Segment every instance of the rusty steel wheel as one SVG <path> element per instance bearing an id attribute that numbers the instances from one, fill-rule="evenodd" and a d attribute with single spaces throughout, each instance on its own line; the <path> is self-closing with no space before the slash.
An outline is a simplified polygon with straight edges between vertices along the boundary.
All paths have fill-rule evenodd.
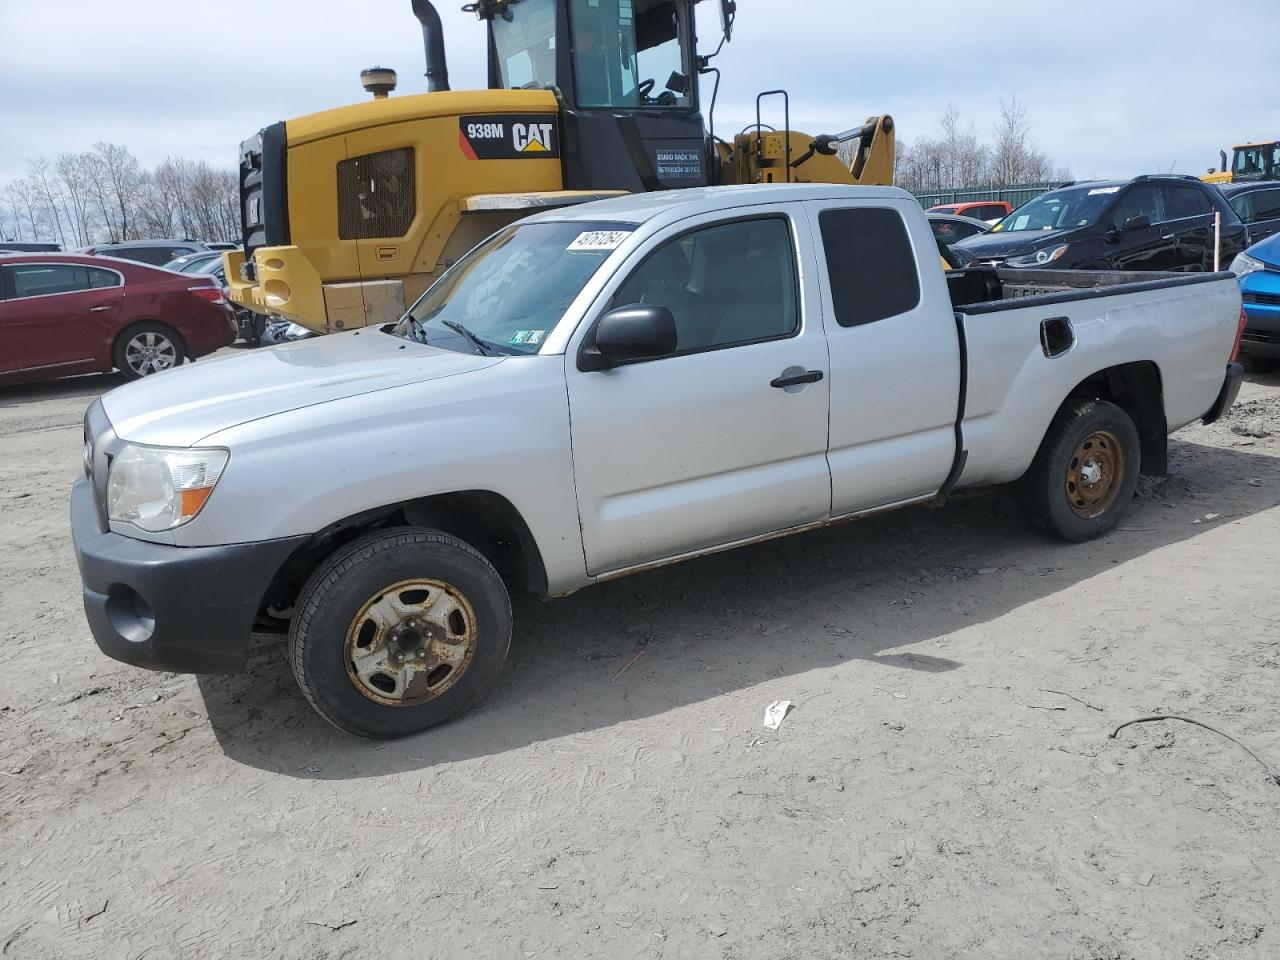
<path id="1" fill-rule="evenodd" d="M 470 544 L 437 530 L 407 526 L 374 530 L 337 550 L 314 570 L 298 596 L 289 634 L 289 658 L 301 691 L 320 715 L 339 729 L 370 738 L 391 738 L 417 733 L 454 719 L 473 707 L 499 677 L 511 643 L 511 605 L 505 584 L 490 562 Z"/>
<path id="2" fill-rule="evenodd" d="M 1061 539 L 1072 542 L 1085 541 L 1101 535 L 1113 527 L 1133 499 L 1141 469 L 1142 451 L 1137 427 L 1127 412 L 1109 401 L 1081 399 L 1064 402 L 1048 428 L 1030 468 L 1018 483 L 1018 495 L 1030 523 Z"/>
<path id="3" fill-rule="evenodd" d="M 461 678 L 470 664 L 476 648 L 477 618 L 470 601 L 456 586 L 436 579 L 402 580 L 373 595 L 361 607 L 347 630 L 345 649 L 346 668 L 350 680 L 362 694 L 377 703 L 396 707 L 418 705 L 441 696 Z"/>
<path id="4" fill-rule="evenodd" d="M 1074 513 L 1082 518 L 1089 519 L 1099 516 L 1111 507 L 1124 483 L 1126 466 L 1124 450 L 1117 437 L 1109 431 L 1098 430 L 1085 437 L 1076 448 L 1068 465 L 1065 482 L 1068 502 Z"/>

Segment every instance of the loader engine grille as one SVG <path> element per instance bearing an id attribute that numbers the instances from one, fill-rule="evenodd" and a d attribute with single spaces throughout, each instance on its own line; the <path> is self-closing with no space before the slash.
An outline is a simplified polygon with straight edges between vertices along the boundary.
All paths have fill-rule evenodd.
<path id="1" fill-rule="evenodd" d="M 404 147 L 351 158 L 337 163 L 337 185 L 339 237 L 344 240 L 403 237 L 407 234 L 416 212 L 416 176 L 414 147 Z"/>

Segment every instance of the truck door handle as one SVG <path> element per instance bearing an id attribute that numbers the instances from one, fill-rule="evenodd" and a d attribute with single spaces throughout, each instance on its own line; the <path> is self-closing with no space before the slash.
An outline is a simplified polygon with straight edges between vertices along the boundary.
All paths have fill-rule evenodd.
<path id="1" fill-rule="evenodd" d="M 1162 236 L 1161 239 L 1165 241 L 1169 241 L 1178 239 L 1176 234 L 1168 234 Z"/>
<path id="2" fill-rule="evenodd" d="M 112 309 L 112 305 L 101 305 L 90 308 L 90 312 L 102 312 L 107 311 Z"/>
<path id="3" fill-rule="evenodd" d="M 821 370 L 809 370 L 798 374 L 780 376 L 771 381 L 770 386 L 776 388 L 783 388 L 822 381 L 824 375 Z"/>

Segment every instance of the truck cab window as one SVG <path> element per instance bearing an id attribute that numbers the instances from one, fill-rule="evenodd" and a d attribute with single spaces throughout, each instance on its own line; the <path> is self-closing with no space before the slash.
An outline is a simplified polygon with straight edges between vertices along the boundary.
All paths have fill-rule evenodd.
<path id="1" fill-rule="evenodd" d="M 777 216 L 723 224 L 696 230 L 667 242 L 651 254 L 620 287 L 613 299 L 614 306 L 648 303 L 667 307 L 673 314 L 678 332 L 677 353 L 688 353 L 789 336 L 797 332 L 799 321 L 796 270 L 789 222 Z"/>
<path id="2" fill-rule="evenodd" d="M 578 105 L 586 107 L 689 107 L 690 98 L 691 31 L 672 0 L 572 0 L 570 29 L 572 34 L 575 83 Z"/>
<path id="3" fill-rule="evenodd" d="M 509 5 L 503 14 L 493 20 L 492 32 L 501 88 L 506 89 L 524 89 L 551 88 L 556 85 L 555 66 L 555 37 L 556 21 L 554 0 L 524 0 L 520 3 Z"/>
<path id="4" fill-rule="evenodd" d="M 916 263 L 910 239 L 901 216 L 889 208 L 862 207 L 824 210 L 819 221 L 829 278 L 833 310 L 839 326 L 850 327 L 882 320 L 914 309 L 920 303 L 920 289 Z"/>

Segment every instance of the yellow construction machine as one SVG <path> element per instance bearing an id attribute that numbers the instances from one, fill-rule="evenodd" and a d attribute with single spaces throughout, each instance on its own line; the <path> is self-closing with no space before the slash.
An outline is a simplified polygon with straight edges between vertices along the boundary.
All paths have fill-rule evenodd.
<path id="1" fill-rule="evenodd" d="M 1221 164 L 1218 170 L 1211 168 L 1200 179 L 1205 182 L 1218 183 L 1242 182 L 1246 181 L 1280 179 L 1280 140 L 1247 143 L 1234 146 L 1230 168 L 1228 168 L 1226 151 L 1220 151 Z"/>
<path id="2" fill-rule="evenodd" d="M 757 98 L 757 122 L 726 142 L 703 117 L 697 77 L 720 73 L 695 47 L 694 0 L 479 0 L 464 7 L 488 26 L 488 90 L 450 91 L 440 18 L 429 0 L 412 0 L 426 47 L 427 93 L 394 97 L 395 71 L 374 67 L 360 76 L 372 99 L 268 126 L 241 146 L 240 170 L 244 247 L 223 256 L 233 301 L 257 314 L 282 316 L 321 333 L 395 320 L 452 262 L 491 232 L 531 212 L 623 193 L 706 185 L 785 181 L 884 184 L 892 182 L 895 128 L 889 115 L 874 117 L 845 133 L 812 137 L 789 129 L 790 100 L 784 91 L 770 91 Z M 722 42 L 730 40 L 736 3 L 719 0 Z M 776 130 L 762 122 L 761 108 L 781 101 L 784 125 Z M 838 159 L 842 143 L 852 150 L 850 164 Z M 714 118 L 714 91 L 706 115 Z"/>

